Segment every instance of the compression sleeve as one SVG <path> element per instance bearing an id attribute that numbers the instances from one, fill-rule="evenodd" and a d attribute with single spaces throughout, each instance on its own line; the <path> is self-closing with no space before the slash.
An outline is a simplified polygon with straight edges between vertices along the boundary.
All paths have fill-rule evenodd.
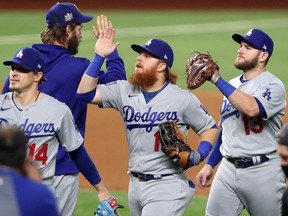
<path id="1" fill-rule="evenodd" d="M 96 167 L 88 154 L 83 144 L 80 147 L 73 151 L 69 152 L 69 154 L 71 158 L 85 178 L 89 181 L 91 185 L 95 185 L 99 183 L 101 180 L 101 178 Z"/>
<path id="2" fill-rule="evenodd" d="M 220 151 L 220 147 L 222 143 L 222 129 L 219 130 L 221 131 L 219 131 L 217 140 L 214 146 L 208 159 L 206 163 L 212 166 L 213 169 L 220 161 L 221 161 L 223 156 L 222 155 Z"/>
<path id="3" fill-rule="evenodd" d="M 96 89 L 94 89 L 90 91 L 85 93 L 76 93 L 76 98 L 87 103 L 91 103 L 93 100 L 96 94 Z"/>

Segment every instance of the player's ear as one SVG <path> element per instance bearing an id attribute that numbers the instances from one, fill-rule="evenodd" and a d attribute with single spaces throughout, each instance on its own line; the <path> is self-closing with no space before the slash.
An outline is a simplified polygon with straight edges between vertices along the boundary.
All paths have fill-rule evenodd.
<path id="1" fill-rule="evenodd" d="M 166 63 L 163 62 L 163 61 L 159 61 L 161 62 L 159 63 L 157 68 L 159 72 L 160 71 L 161 73 L 161 71 L 165 71 L 167 66 Z"/>
<path id="2" fill-rule="evenodd" d="M 259 61 L 262 63 L 266 61 L 269 57 L 269 53 L 265 51 L 263 51 L 260 53 L 260 57 Z"/>
<path id="3" fill-rule="evenodd" d="M 35 82 L 39 82 L 42 78 L 44 74 L 42 74 L 44 73 L 40 71 L 40 72 L 35 73 L 34 80 Z"/>
<path id="4" fill-rule="evenodd" d="M 73 33 L 72 28 L 72 26 L 71 25 L 67 25 L 66 28 L 66 32 L 68 36 L 68 37 Z"/>

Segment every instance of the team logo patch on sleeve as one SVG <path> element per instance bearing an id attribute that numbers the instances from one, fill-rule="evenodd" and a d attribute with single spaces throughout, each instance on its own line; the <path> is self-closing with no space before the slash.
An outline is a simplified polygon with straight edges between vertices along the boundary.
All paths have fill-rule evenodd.
<path id="1" fill-rule="evenodd" d="M 272 97 L 271 96 L 271 92 L 269 88 L 266 88 L 265 92 L 262 94 L 263 97 L 269 101 L 270 101 Z"/>

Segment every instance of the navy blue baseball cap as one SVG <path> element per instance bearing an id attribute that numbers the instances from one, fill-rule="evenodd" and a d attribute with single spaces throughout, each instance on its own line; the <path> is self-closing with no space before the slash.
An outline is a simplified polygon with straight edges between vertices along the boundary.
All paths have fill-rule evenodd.
<path id="1" fill-rule="evenodd" d="M 169 68 L 171 68 L 173 64 L 174 56 L 172 48 L 169 45 L 169 44 L 162 40 L 158 39 L 151 39 L 145 43 L 144 46 L 139 45 L 135 44 L 132 44 L 131 47 L 135 52 L 139 53 L 143 50 L 144 50 L 148 52 L 158 58 L 164 61 Z"/>
<path id="2" fill-rule="evenodd" d="M 14 55 L 12 59 L 7 61 L 4 61 L 3 64 L 7 66 L 10 66 L 14 64 L 18 65 L 27 70 L 36 72 L 40 72 L 40 71 L 44 73 L 45 69 L 45 65 L 44 60 L 41 54 L 36 49 L 27 47 L 29 48 L 23 48 L 17 51 Z"/>
<path id="3" fill-rule="evenodd" d="M 54 27 L 56 23 L 58 23 L 63 26 L 74 23 L 85 23 L 91 21 L 93 18 L 93 16 L 82 14 L 81 15 L 80 11 L 75 4 L 67 2 L 60 3 L 58 2 L 53 6 L 49 9 L 46 15 L 46 21 L 48 28 L 52 28 Z"/>
<path id="4" fill-rule="evenodd" d="M 259 29 L 251 29 L 243 36 L 239 34 L 233 34 L 232 36 L 233 40 L 237 42 L 238 43 L 242 43 L 240 42 L 245 41 L 254 47 L 265 52 L 265 51 L 269 53 L 269 58 L 272 56 L 274 43 L 273 42 L 273 41 L 266 33 Z"/>

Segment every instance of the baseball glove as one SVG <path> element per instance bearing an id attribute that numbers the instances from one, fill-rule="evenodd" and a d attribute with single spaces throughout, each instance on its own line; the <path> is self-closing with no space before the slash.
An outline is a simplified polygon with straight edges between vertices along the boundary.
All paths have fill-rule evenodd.
<path id="1" fill-rule="evenodd" d="M 118 204 L 116 198 L 113 196 L 112 195 L 109 199 L 101 201 L 99 204 L 98 208 L 97 208 L 95 213 L 94 211 L 94 216 L 117 216 L 116 209 L 119 208 L 125 208 L 122 205 Z"/>
<path id="2" fill-rule="evenodd" d="M 162 151 L 175 163 L 180 167 L 185 170 L 194 165 L 198 165 L 200 162 L 200 156 L 198 152 L 196 151 L 191 150 L 190 146 L 186 144 L 183 140 L 186 138 L 178 129 L 175 121 L 168 121 L 159 124 L 159 131 L 160 135 L 161 147 Z"/>
<path id="3" fill-rule="evenodd" d="M 209 52 L 207 54 L 205 53 L 196 52 L 196 54 L 191 57 L 191 58 L 187 60 L 186 67 L 186 74 L 187 88 L 191 90 L 195 89 L 199 87 L 207 80 L 211 80 L 212 75 L 213 75 L 216 70 L 219 70 L 219 66 L 216 63 L 212 58 Z"/>

